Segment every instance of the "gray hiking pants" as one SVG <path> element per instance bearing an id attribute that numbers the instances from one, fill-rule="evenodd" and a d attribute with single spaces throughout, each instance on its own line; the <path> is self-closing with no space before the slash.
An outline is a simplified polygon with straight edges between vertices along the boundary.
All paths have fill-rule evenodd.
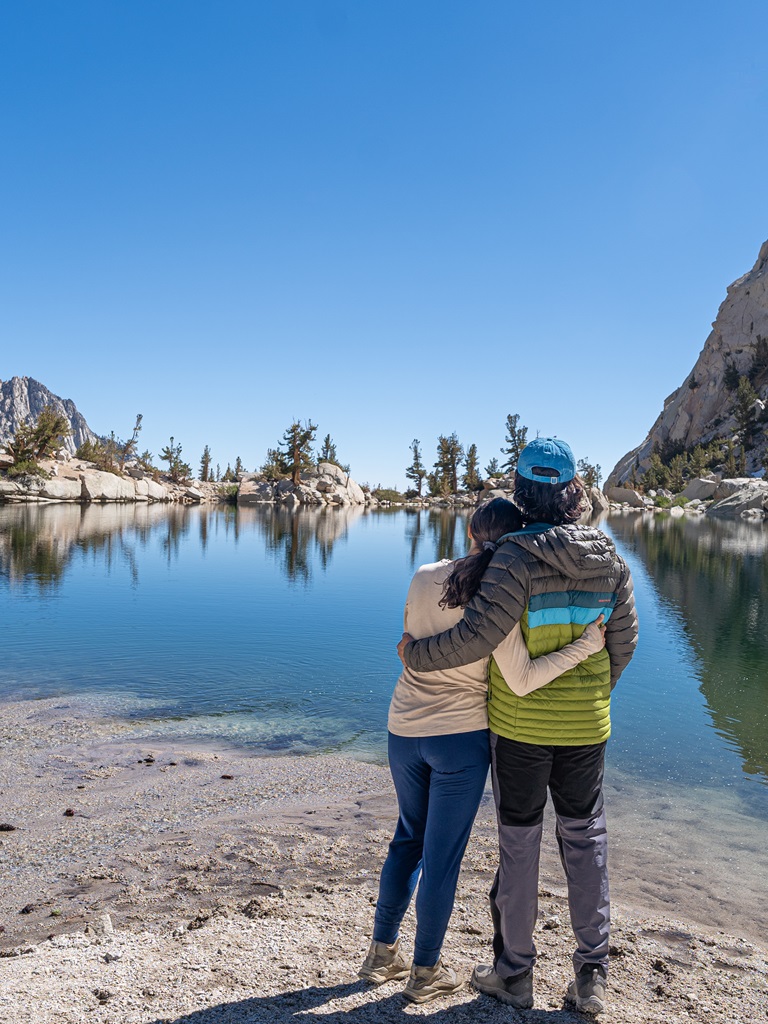
<path id="1" fill-rule="evenodd" d="M 608 965 L 610 911 L 607 866 L 607 830 L 602 790 L 605 744 L 571 747 L 524 744 L 491 734 L 492 778 L 499 834 L 499 866 L 490 895 L 495 969 L 502 978 L 510 978 L 535 966 L 536 952 L 533 935 L 538 913 L 538 882 L 543 813 L 549 788 L 556 813 L 556 835 L 567 882 L 571 924 L 578 945 L 572 959 L 576 971 L 586 963 Z"/>

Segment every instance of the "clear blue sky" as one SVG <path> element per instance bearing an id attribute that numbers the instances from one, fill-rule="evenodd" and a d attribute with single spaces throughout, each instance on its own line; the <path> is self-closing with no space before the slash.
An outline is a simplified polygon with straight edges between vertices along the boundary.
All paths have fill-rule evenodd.
<path id="1" fill-rule="evenodd" d="M 206 442 L 223 468 L 239 454 L 251 470 L 294 418 L 311 418 L 332 436 L 356 480 L 403 486 L 411 439 L 419 438 L 430 464 L 439 432 L 477 443 L 483 466 L 499 451 L 507 412 L 518 412 L 532 433 L 559 434 L 606 471 L 645 435 L 667 396 L 690 371 L 729 283 L 751 267 L 768 232 L 768 79 L 765 62 L 768 6 L 761 2 L 552 2 L 425 0 L 226 0 L 20 0 L 0 8 L 0 234 L 0 378 L 29 375 L 76 403 L 97 433 L 129 434 L 136 412 L 144 413 L 143 446 L 156 453 L 172 433 L 195 468 Z"/>

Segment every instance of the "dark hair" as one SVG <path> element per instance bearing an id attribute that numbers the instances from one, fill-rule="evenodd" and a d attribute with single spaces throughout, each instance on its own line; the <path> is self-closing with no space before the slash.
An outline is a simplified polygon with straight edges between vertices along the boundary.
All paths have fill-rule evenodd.
<path id="1" fill-rule="evenodd" d="M 514 487 L 514 498 L 528 522 L 542 522 L 554 525 L 561 525 L 576 522 L 587 508 L 587 500 L 583 482 L 577 474 L 572 480 L 562 484 L 552 484 L 532 481 L 516 473 Z"/>
<path id="2" fill-rule="evenodd" d="M 443 584 L 443 595 L 439 603 L 441 607 L 448 608 L 461 607 L 468 604 L 478 589 L 483 576 L 496 548 L 489 548 L 457 560 L 454 564 L 454 568 Z M 481 545 L 487 541 L 495 543 L 504 534 L 520 530 L 523 525 L 523 518 L 518 508 L 511 502 L 503 498 L 496 498 L 480 506 L 471 517 L 469 528 L 474 542 Z"/>

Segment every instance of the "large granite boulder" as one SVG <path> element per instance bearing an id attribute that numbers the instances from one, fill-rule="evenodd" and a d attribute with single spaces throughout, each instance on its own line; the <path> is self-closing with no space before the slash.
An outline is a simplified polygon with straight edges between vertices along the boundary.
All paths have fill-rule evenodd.
<path id="1" fill-rule="evenodd" d="M 707 516 L 736 518 L 752 509 L 765 510 L 768 506 L 768 482 L 753 480 L 743 487 L 711 505 L 707 511 Z"/>
<path id="2" fill-rule="evenodd" d="M 712 496 L 715 501 L 719 501 L 747 488 L 754 482 L 752 477 L 746 477 L 742 478 L 727 478 L 720 481 L 717 486 Z"/>
<path id="3" fill-rule="evenodd" d="M 257 504 L 275 501 L 275 484 L 263 479 L 257 474 L 244 474 L 240 481 L 237 498 L 238 504 Z"/>
<path id="4" fill-rule="evenodd" d="M 39 493 L 41 497 L 51 500 L 62 501 L 77 501 L 81 500 L 82 494 L 82 487 L 79 480 L 64 478 L 52 478 L 43 481 Z"/>
<path id="5" fill-rule="evenodd" d="M 610 506 L 609 499 L 599 487 L 594 486 L 586 488 L 587 497 L 591 505 L 593 514 L 603 512 L 608 510 Z"/>
<path id="6" fill-rule="evenodd" d="M 689 481 L 685 488 L 682 492 L 682 496 L 692 500 L 708 500 L 714 496 L 718 486 L 718 481 L 714 479 L 696 478 Z"/>
<path id="7" fill-rule="evenodd" d="M 87 501 L 136 501 L 136 493 L 134 481 L 110 473 L 97 470 L 90 470 L 82 473 L 80 478 L 82 483 L 82 498 Z"/>
<path id="8" fill-rule="evenodd" d="M 644 499 L 638 492 L 631 488 L 611 486 L 606 486 L 604 493 L 605 497 L 610 501 L 622 504 L 627 504 L 635 508 L 643 508 L 647 505 Z"/>

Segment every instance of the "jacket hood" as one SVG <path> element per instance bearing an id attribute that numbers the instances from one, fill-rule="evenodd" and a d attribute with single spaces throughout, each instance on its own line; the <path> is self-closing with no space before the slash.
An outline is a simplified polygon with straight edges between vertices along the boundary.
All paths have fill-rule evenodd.
<path id="1" fill-rule="evenodd" d="M 503 544 L 514 544 L 533 554 L 536 558 L 548 564 L 568 578 L 575 579 L 604 575 L 611 572 L 616 563 L 617 554 L 613 542 L 598 528 L 576 525 L 552 527 L 540 533 L 521 534 L 509 537 Z"/>

